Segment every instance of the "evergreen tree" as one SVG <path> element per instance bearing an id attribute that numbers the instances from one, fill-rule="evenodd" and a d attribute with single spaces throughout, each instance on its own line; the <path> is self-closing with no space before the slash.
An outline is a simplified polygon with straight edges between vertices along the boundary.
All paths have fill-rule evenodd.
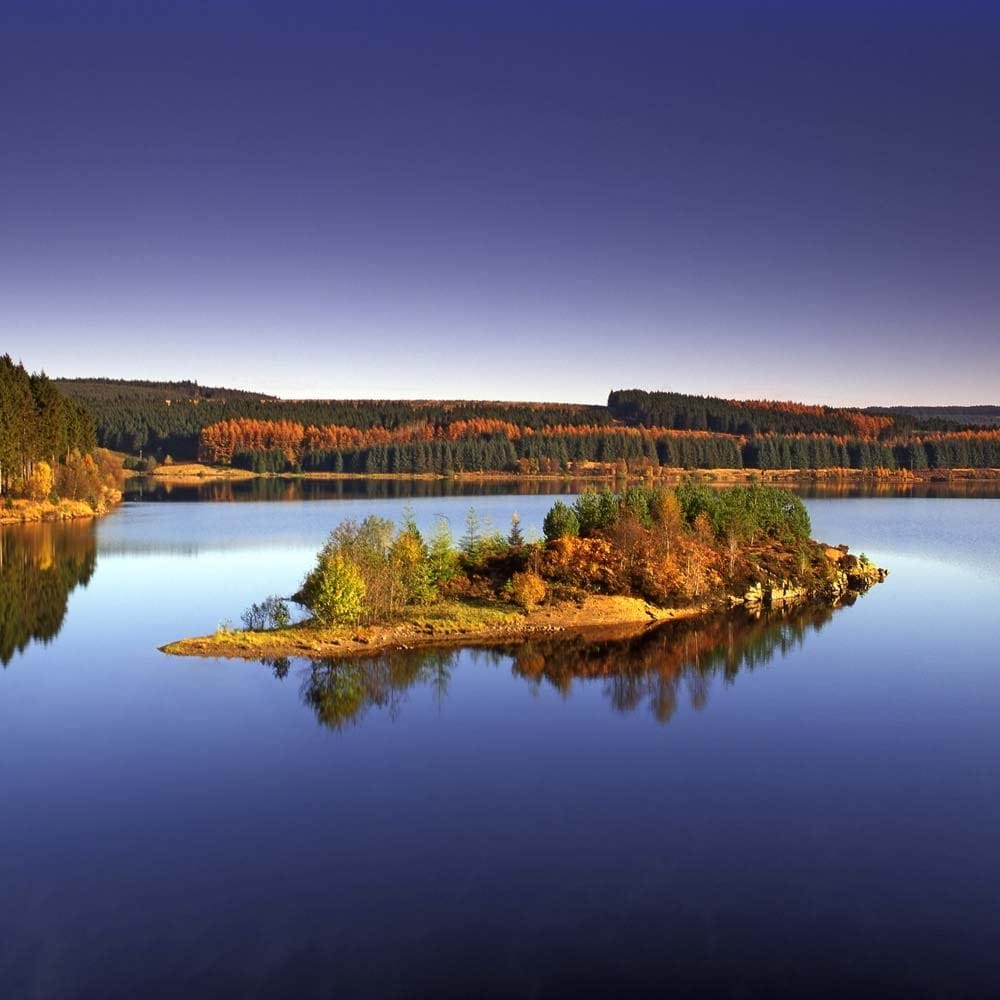
<path id="1" fill-rule="evenodd" d="M 522 532 L 520 518 L 517 512 L 513 512 L 511 519 L 511 525 L 507 540 L 508 544 L 512 547 L 517 547 L 523 545 L 525 540 Z"/>

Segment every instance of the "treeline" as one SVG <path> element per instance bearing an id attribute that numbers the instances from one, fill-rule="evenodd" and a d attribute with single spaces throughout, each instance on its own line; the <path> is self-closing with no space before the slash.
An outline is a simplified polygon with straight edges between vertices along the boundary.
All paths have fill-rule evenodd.
<path id="1" fill-rule="evenodd" d="M 568 471 L 590 463 L 641 468 L 866 469 L 922 469 L 940 467 L 1000 467 L 994 431 L 986 426 L 997 407 L 857 409 L 765 401 L 735 401 L 676 393 L 621 390 L 610 393 L 607 407 L 564 404 L 469 401 L 281 400 L 241 390 L 199 387 L 195 382 L 152 383 L 89 379 L 58 383 L 93 415 L 99 445 L 155 459 L 201 460 L 264 472 L 311 471 L 375 474 L 480 471 L 541 472 Z"/>
<path id="2" fill-rule="evenodd" d="M 503 471 L 522 473 L 573 472 L 595 462 L 634 472 L 659 468 L 684 469 L 738 468 L 759 469 L 921 469 L 941 467 L 1000 468 L 1000 430 L 933 432 L 895 441 L 824 435 L 763 435 L 747 439 L 731 435 L 640 428 L 544 427 L 537 432 L 497 431 L 490 421 L 462 422 L 443 427 L 409 425 L 396 432 L 359 432 L 343 427 L 314 428 L 288 422 L 235 420 L 204 428 L 201 435 L 200 459 L 215 464 L 225 464 L 262 473 L 321 472 L 364 474 L 407 474 Z M 328 441 L 344 440 L 345 448 L 327 447 Z M 397 442 L 366 444 L 372 440 Z"/>
<path id="3" fill-rule="evenodd" d="M 502 471 L 526 474 L 570 472 L 595 463 L 633 470 L 662 467 L 698 469 L 741 467 L 741 449 L 737 440 L 720 436 L 663 436 L 629 433 L 624 429 L 584 435 L 545 433 L 513 440 L 497 435 L 476 436 L 454 441 L 419 442 L 414 444 L 381 446 L 350 451 L 317 451 L 304 453 L 301 466 L 304 471 L 328 471 L 370 474 L 435 472 L 446 475 L 453 472 Z M 234 458 L 234 463 L 257 470 L 256 457 L 243 453 Z M 279 456 L 271 454 L 272 462 L 278 462 Z"/>
<path id="4" fill-rule="evenodd" d="M 47 494 L 52 488 L 52 470 L 58 467 L 65 468 L 74 464 L 74 460 L 93 451 L 96 441 L 94 421 L 83 405 L 65 396 L 44 373 L 29 374 L 21 363 L 15 364 L 8 354 L 0 357 L 0 494 L 8 496 L 40 489 Z M 41 471 L 44 482 L 36 482 Z M 43 463 L 49 472 L 38 468 Z"/>
<path id="5" fill-rule="evenodd" d="M 407 425 L 391 433 L 379 428 L 362 433 L 347 427 L 308 427 L 284 421 L 233 420 L 203 429 L 199 454 L 203 461 L 234 466 L 260 472 L 321 471 L 366 474 L 395 473 L 448 473 L 466 471 L 552 472 L 591 462 L 707 468 L 740 465 L 741 455 L 738 440 L 720 435 L 663 433 L 657 435 L 638 428 L 602 428 L 596 425 L 524 427 L 508 422 L 484 419 L 456 421 L 446 425 Z M 342 440 L 343 447 L 328 446 Z"/>
<path id="6" fill-rule="evenodd" d="M 196 380 L 169 381 L 129 380 L 105 378 L 67 378 L 54 380 L 61 390 L 76 398 L 94 401 L 112 401 L 141 399 L 152 402 L 240 399 L 263 400 L 276 400 L 276 397 L 251 390 L 244 390 L 219 387 L 201 386 Z"/>
<path id="7" fill-rule="evenodd" d="M 757 438 L 744 442 L 742 449 L 743 467 L 757 469 L 800 469 L 809 470 L 835 468 L 901 470 L 924 470 L 936 468 L 1000 468 L 1000 431 L 981 430 L 975 431 L 938 432 L 882 441 L 867 439 L 798 435 L 794 436 L 776 435 Z"/>
<path id="8" fill-rule="evenodd" d="M 910 431 L 916 426 L 916 419 L 909 413 L 891 414 L 884 412 L 777 401 L 738 401 L 668 392 L 650 392 L 635 389 L 611 391 L 607 406 L 612 416 L 630 425 L 686 430 L 697 430 L 749 437 L 764 434 L 817 434 L 842 437 L 879 438 Z"/>
<path id="9" fill-rule="evenodd" d="M 223 421 L 241 419 L 296 423 L 313 427 L 338 426 L 365 431 L 380 429 L 391 432 L 414 423 L 445 427 L 459 421 L 497 420 L 536 430 L 548 425 L 608 424 L 613 421 L 605 407 L 551 403 L 518 403 L 479 401 L 284 400 L 230 390 L 199 390 L 195 383 L 125 383 L 83 380 L 60 382 L 65 391 L 84 404 L 95 419 L 99 445 L 133 454 L 152 452 L 158 459 L 193 460 L 197 457 L 201 429 Z M 184 395 L 177 389 L 187 386 L 191 395 Z"/>
<path id="10" fill-rule="evenodd" d="M 970 427 L 1000 427 L 1000 406 L 990 405 L 978 405 L 976 406 L 909 406 L 875 407 L 868 408 L 866 412 L 889 415 L 895 418 L 904 417 L 914 418 L 921 426 L 937 425 L 943 427 L 943 422 Z"/>

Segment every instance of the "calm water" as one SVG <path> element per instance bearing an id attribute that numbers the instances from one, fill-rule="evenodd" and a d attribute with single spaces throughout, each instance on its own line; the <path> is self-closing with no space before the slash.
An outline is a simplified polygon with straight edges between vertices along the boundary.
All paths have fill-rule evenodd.
<path id="1" fill-rule="evenodd" d="M 808 499 L 816 536 L 866 551 L 893 575 L 852 607 L 751 624 L 735 619 L 666 630 L 627 645 L 532 646 L 513 651 L 402 654 L 350 665 L 177 660 L 156 652 L 161 642 L 214 628 L 265 594 L 292 592 L 328 530 L 342 517 L 401 513 L 398 498 L 236 502 L 134 502 L 98 524 L 4 531 L 0 575 L 0 997 L 626 995 L 642 994 L 983 996 L 1000 994 L 1000 724 L 1000 664 L 995 650 L 1000 589 L 1000 502 L 989 498 Z M 475 500 L 480 512 L 505 527 L 514 508 L 536 529 L 551 498 L 497 494 Z M 429 496 L 411 501 L 423 526 L 444 513 L 460 535 L 468 497 Z"/>

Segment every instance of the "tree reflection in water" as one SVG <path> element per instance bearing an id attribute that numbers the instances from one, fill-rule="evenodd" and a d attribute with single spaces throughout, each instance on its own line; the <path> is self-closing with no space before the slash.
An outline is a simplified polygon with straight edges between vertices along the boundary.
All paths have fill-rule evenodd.
<path id="1" fill-rule="evenodd" d="M 70 593 L 79 585 L 87 586 L 96 566 L 96 536 L 93 521 L 81 522 L 29 524 L 0 529 L 0 662 L 4 667 L 33 640 L 48 642 L 55 638 L 63 625 Z"/>
<path id="2" fill-rule="evenodd" d="M 826 605 L 805 607 L 788 613 L 754 618 L 743 612 L 710 619 L 672 622 L 627 639 L 574 638 L 545 640 L 488 649 L 440 649 L 399 650 L 368 658 L 315 661 L 304 666 L 301 673 L 302 698 L 323 725 L 336 729 L 360 722 L 370 708 L 385 710 L 395 719 L 410 688 L 429 685 L 439 700 L 446 697 L 451 674 L 464 654 L 480 664 L 499 666 L 510 663 L 513 674 L 537 688 L 549 685 L 568 698 L 575 683 L 602 682 L 604 694 L 616 712 L 630 713 L 645 705 L 658 721 L 665 724 L 673 717 L 684 694 L 696 712 L 706 706 L 713 677 L 729 683 L 740 671 L 753 671 L 802 644 L 809 633 L 819 631 L 830 619 L 835 609 Z M 292 660 L 264 660 L 280 679 L 289 676 Z"/>

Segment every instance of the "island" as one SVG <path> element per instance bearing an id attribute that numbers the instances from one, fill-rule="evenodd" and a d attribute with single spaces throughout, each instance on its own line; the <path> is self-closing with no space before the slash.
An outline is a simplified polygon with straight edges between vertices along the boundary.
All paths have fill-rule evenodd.
<path id="1" fill-rule="evenodd" d="M 526 539 L 516 513 L 505 536 L 482 523 L 472 507 L 458 546 L 444 518 L 426 540 L 409 510 L 400 526 L 376 516 L 346 521 L 333 530 L 295 596 L 266 598 L 243 612 L 243 629 L 224 627 L 210 635 L 179 640 L 161 648 L 173 655 L 252 658 L 304 657 L 329 659 L 434 645 L 489 645 L 514 643 L 541 636 L 566 638 L 586 633 L 620 638 L 671 619 L 718 613 L 739 606 L 756 615 L 814 602 L 849 603 L 888 574 L 864 555 L 813 540 L 808 512 L 800 499 L 786 490 L 758 483 L 719 490 L 692 480 L 672 488 L 643 486 L 583 491 L 572 505 L 557 500 L 544 518 L 544 539 Z M 308 617 L 293 623 L 290 602 L 304 608 Z"/>

